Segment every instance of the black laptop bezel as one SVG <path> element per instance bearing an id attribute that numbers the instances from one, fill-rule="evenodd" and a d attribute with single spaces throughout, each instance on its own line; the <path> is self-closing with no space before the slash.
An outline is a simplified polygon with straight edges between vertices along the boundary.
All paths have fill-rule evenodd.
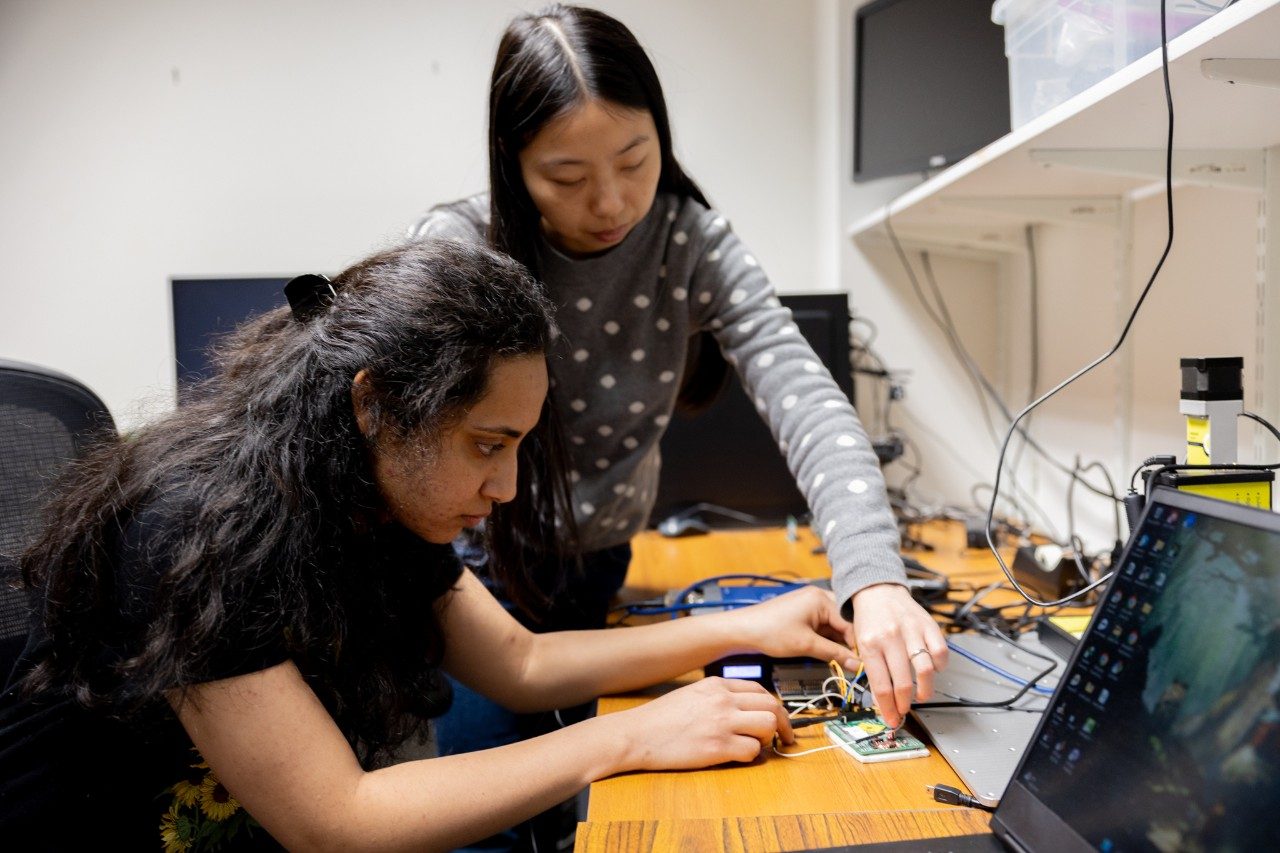
<path id="1" fill-rule="evenodd" d="M 1091 851 L 1095 849 L 1032 792 L 1019 782 L 1021 772 L 1038 744 L 1040 735 L 1058 701 L 1078 658 L 1091 636 L 1100 608 L 1095 608 L 1094 615 L 1076 647 L 1029 743 L 991 820 L 991 831 L 1013 850 Z M 1123 565 L 1129 556 L 1139 532 L 1145 527 L 1153 507 L 1157 504 L 1280 533 L 1280 515 L 1267 510 L 1207 497 L 1169 487 L 1156 487 L 1149 495 L 1140 520 L 1134 527 L 1116 566 Z M 1105 585 L 1099 600 L 1105 599 L 1115 582 L 1115 577 Z"/>

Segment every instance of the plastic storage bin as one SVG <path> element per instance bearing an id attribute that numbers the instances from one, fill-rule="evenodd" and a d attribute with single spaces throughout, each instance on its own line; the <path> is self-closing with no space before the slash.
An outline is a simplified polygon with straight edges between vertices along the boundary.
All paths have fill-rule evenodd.
<path id="1" fill-rule="evenodd" d="M 1011 124 L 1015 129 L 1161 45 L 1160 0 L 995 0 L 991 20 L 1005 28 L 1005 51 L 1009 61 Z M 1167 0 L 1167 30 L 1170 39 L 1209 17 L 1226 4 L 1226 0 Z"/>

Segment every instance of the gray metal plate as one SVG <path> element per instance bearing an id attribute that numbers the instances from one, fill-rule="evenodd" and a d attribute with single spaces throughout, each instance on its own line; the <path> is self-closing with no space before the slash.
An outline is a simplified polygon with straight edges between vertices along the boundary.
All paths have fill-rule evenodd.
<path id="1" fill-rule="evenodd" d="M 1037 727 L 1050 697 L 1031 691 L 1016 703 L 1017 710 L 978 708 L 917 709 L 913 712 L 938 750 L 977 799 L 987 805 L 996 806 Z M 949 638 L 954 645 L 1019 678 L 1028 680 L 1045 669 L 1047 663 L 1022 651 L 1021 646 L 1059 660 L 1059 668 L 1037 684 L 1053 690 L 1066 664 L 1032 634 L 1021 636 L 1017 645 L 981 634 L 957 634 Z M 952 649 L 947 669 L 935 677 L 935 698 L 929 701 L 947 701 L 955 697 L 983 701 L 995 701 L 1011 697 L 1021 686 L 963 657 Z"/>

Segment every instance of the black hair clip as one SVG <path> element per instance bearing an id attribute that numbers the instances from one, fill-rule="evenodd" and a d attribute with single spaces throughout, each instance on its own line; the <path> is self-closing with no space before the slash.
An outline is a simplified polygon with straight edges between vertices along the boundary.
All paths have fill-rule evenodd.
<path id="1" fill-rule="evenodd" d="M 305 274 L 292 279 L 285 285 L 284 292 L 295 318 L 304 323 L 313 319 L 325 310 L 336 299 L 336 291 L 328 278 L 318 274 Z"/>

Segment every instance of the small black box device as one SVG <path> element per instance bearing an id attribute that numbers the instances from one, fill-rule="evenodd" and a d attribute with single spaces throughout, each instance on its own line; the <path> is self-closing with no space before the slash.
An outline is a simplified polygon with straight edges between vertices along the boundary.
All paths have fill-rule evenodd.
<path id="1" fill-rule="evenodd" d="M 1012 569 L 1015 580 L 1046 599 L 1057 599 L 1071 594 L 1082 588 L 1088 582 L 1079 570 L 1073 552 L 1051 545 L 1022 546 L 1017 549 Z"/>
<path id="2" fill-rule="evenodd" d="M 730 656 L 713 661 L 704 668 L 704 675 L 755 681 L 770 691 L 776 693 L 784 700 L 808 700 L 821 696 L 823 683 L 830 675 L 828 664 L 805 657 L 776 659 L 762 654 L 744 654 Z"/>

